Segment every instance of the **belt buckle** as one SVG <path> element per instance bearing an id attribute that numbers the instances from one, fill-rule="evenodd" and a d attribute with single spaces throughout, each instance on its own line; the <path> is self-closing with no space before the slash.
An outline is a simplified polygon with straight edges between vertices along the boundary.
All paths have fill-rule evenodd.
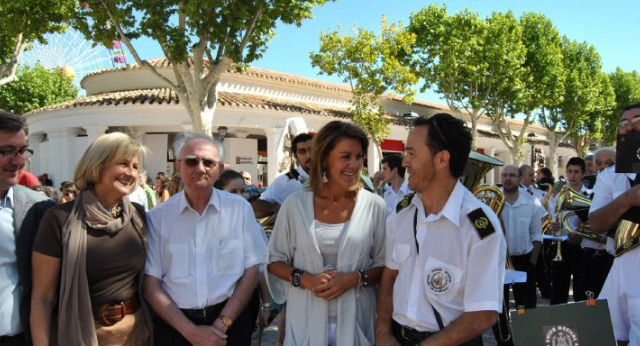
<path id="1" fill-rule="evenodd" d="M 400 328 L 400 332 L 401 336 L 406 340 L 411 341 L 413 340 L 405 335 L 405 331 L 408 330 L 407 327 L 401 325 Z"/>
<path id="2" fill-rule="evenodd" d="M 110 326 L 114 325 L 123 319 L 125 315 L 125 307 L 123 302 L 118 303 L 114 303 L 106 304 L 100 307 L 99 312 L 99 316 L 100 322 L 106 326 Z M 120 308 L 120 316 L 112 317 L 107 316 L 107 309 L 111 308 Z"/>

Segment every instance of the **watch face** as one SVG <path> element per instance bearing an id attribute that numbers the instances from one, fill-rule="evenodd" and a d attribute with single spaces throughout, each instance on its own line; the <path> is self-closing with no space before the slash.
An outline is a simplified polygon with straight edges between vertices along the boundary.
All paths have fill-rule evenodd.
<path id="1" fill-rule="evenodd" d="M 226 316 L 222 316 L 221 319 L 226 328 L 232 327 L 231 326 L 233 322 L 230 318 Z"/>

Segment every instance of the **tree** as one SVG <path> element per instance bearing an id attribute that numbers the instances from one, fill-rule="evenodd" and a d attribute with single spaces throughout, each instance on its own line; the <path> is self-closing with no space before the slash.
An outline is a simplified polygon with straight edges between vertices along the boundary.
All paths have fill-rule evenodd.
<path id="1" fill-rule="evenodd" d="M 594 97 L 594 107 L 591 113 L 587 115 L 571 134 L 574 140 L 575 148 L 578 155 L 582 156 L 586 155 L 587 150 L 594 141 L 602 141 L 607 123 L 614 123 L 617 130 L 617 116 L 614 116 L 614 110 L 616 106 L 615 97 L 615 93 L 609 76 L 601 71 L 598 75 L 599 82 L 597 91 Z"/>
<path id="2" fill-rule="evenodd" d="M 328 0 L 259 0 L 251 1 L 211 0 L 207 1 L 197 0 L 136 1 L 130 0 L 88 0 L 75 18 L 74 25 L 90 39 L 110 46 L 114 40 L 122 40 L 139 65 L 150 71 L 176 93 L 189 114 L 195 131 L 210 134 L 217 100 L 219 78 L 235 63 L 238 69 L 261 57 L 278 21 L 299 26 L 303 19 L 310 18 L 313 6 L 323 4 Z M 142 36 L 151 38 L 159 44 L 165 56 L 171 63 L 175 80 L 166 77 L 147 61 L 143 61 L 131 41 Z"/>
<path id="3" fill-rule="evenodd" d="M 416 72 L 424 81 L 421 91 L 431 88 L 443 96 L 448 106 L 453 110 L 464 110 L 471 116 L 471 129 L 475 147 L 478 119 L 485 114 L 488 105 L 491 101 L 491 95 L 480 95 L 474 87 L 478 81 L 491 76 L 487 74 L 486 67 L 481 63 L 483 38 L 486 27 L 484 22 L 473 12 L 466 10 L 453 16 L 448 15 L 445 7 L 431 5 L 411 15 L 408 30 L 416 35 L 416 41 L 414 47 L 414 55 L 416 60 L 413 66 Z"/>
<path id="4" fill-rule="evenodd" d="M 626 72 L 618 67 L 615 72 L 612 72 L 609 76 L 615 95 L 615 101 L 616 105 L 611 114 L 607 115 L 603 124 L 602 133 L 603 131 L 602 142 L 605 144 L 609 145 L 615 142 L 618 128 L 618 122 L 623 108 L 627 105 L 640 102 L 640 77 L 636 71 Z"/>
<path id="5" fill-rule="evenodd" d="M 402 95 L 405 102 L 410 103 L 416 91 L 410 87 L 417 83 L 418 79 L 408 66 L 412 46 L 415 40 L 415 35 L 404 30 L 401 25 L 393 24 L 389 25 L 383 15 L 380 31 L 378 35 L 362 28 L 353 29 L 353 36 L 344 35 L 339 31 L 329 31 L 320 35 L 320 47 L 318 53 L 310 52 L 312 66 L 319 68 L 321 74 L 338 75 L 351 87 L 352 95 L 350 112 L 354 123 L 358 124 L 369 136 L 378 150 L 380 142 L 390 134 L 389 121 L 382 106 L 378 103 L 382 95 L 389 91 Z"/>
<path id="6" fill-rule="evenodd" d="M 17 74 L 17 80 L 13 82 L 0 87 L 0 108 L 7 110 L 15 114 L 23 114 L 32 110 L 74 99 L 78 94 L 78 88 L 73 85 L 73 79 L 63 72 L 61 68 L 51 69 L 46 69 L 40 65 L 32 67 L 25 66 L 19 68 Z"/>
<path id="7" fill-rule="evenodd" d="M 45 42 L 44 35 L 53 32 L 60 32 L 65 29 L 64 22 L 71 16 L 77 3 L 71 0 L 12 0 L 0 2 L 0 86 L 15 80 L 19 59 L 30 42 L 36 41 Z"/>

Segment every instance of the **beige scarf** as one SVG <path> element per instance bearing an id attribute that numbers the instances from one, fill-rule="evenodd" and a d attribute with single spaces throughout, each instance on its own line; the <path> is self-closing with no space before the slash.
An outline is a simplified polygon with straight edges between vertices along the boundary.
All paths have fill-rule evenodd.
<path id="1" fill-rule="evenodd" d="M 58 327 L 58 344 L 68 346 L 98 346 L 90 297 L 86 268 L 86 253 L 87 227 L 114 234 L 120 231 L 130 222 L 140 237 L 146 254 L 146 241 L 143 231 L 143 222 L 126 195 L 122 201 L 123 206 L 121 216 L 115 220 L 111 215 L 98 201 L 92 186 L 91 188 L 81 193 L 75 201 L 71 212 L 62 230 L 62 243 L 63 251 L 59 300 Z"/>

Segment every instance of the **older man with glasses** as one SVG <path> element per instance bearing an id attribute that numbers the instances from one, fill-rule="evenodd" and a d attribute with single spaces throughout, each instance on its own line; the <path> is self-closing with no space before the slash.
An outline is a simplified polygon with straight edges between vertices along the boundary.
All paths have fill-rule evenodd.
<path id="1" fill-rule="evenodd" d="M 158 316 L 154 329 L 155 345 L 250 345 L 253 325 L 246 307 L 258 281 L 258 265 L 262 263 L 266 246 L 261 227 L 256 221 L 250 204 L 240 196 L 214 189 L 214 184 L 222 167 L 223 150 L 221 144 L 205 135 L 189 134 L 181 141 L 177 169 L 184 183 L 184 190 L 154 208 L 148 215 L 149 245 L 143 290 L 146 298 Z"/>

